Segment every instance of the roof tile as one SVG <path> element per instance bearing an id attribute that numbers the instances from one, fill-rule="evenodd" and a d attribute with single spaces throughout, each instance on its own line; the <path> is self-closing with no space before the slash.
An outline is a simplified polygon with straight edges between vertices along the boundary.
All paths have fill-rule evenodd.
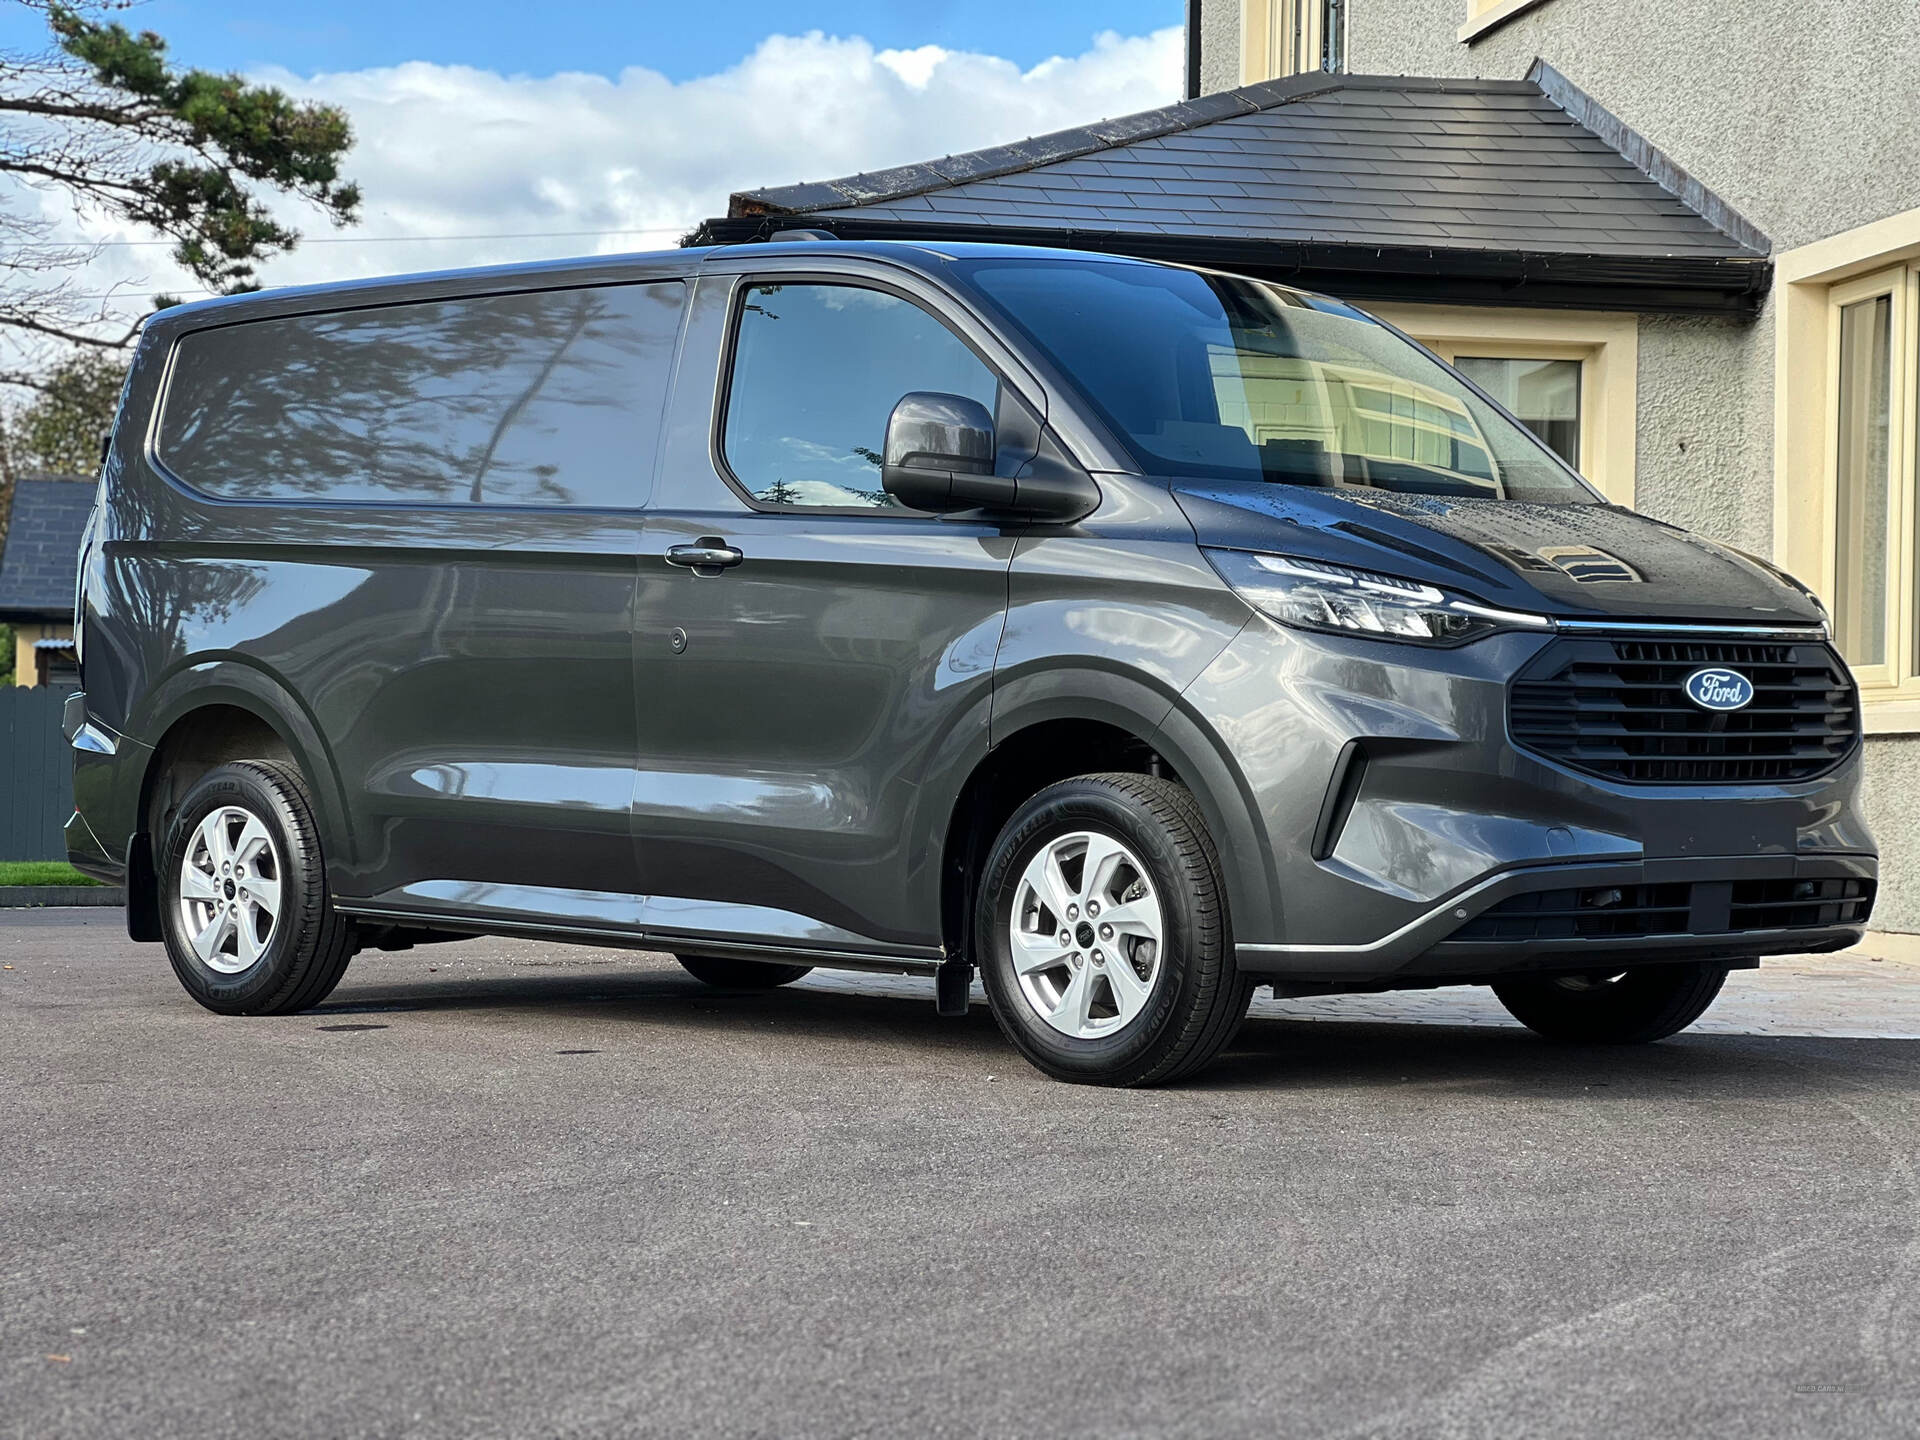
<path id="1" fill-rule="evenodd" d="M 80 541 L 95 494 L 94 484 L 75 477 L 20 478 L 15 484 L 4 552 L 0 557 L 0 614 L 56 618 L 70 614 L 73 603 Z"/>
<path id="2" fill-rule="evenodd" d="M 1000 223 L 1015 215 L 1023 226 L 1058 224 L 1117 233 L 1222 234 L 1357 245 L 1399 243 L 1414 235 L 1455 248 L 1617 256 L 1687 254 L 1749 260 L 1762 254 L 1716 226 L 1531 82 L 1311 75 L 1264 83 L 991 149 L 839 180 L 736 195 L 734 214 L 776 210 L 852 212 L 874 220 Z"/>

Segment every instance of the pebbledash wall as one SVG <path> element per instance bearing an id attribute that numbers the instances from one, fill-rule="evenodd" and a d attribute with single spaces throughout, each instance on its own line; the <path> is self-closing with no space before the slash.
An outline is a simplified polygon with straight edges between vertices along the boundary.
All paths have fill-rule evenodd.
<path id="1" fill-rule="evenodd" d="M 1779 274 L 1757 322 L 1646 316 L 1639 318 L 1635 506 L 1642 511 L 1777 559 L 1819 586 L 1806 564 L 1811 534 L 1794 535 L 1786 497 L 1820 484 L 1817 441 L 1791 447 L 1780 441 L 1792 412 L 1803 426 L 1826 414 L 1826 344 L 1781 353 L 1776 341 L 1793 251 L 1895 217 L 1893 244 L 1876 263 L 1911 258 L 1920 246 L 1920 17 L 1913 0 L 1369 0 L 1345 0 L 1345 70 L 1361 74 L 1519 79 L 1541 57 L 1770 237 Z M 1884 854 L 1876 928 L 1920 932 L 1920 714 L 1868 722 L 1867 805 Z M 1207 94 L 1263 76 L 1242 70 L 1241 44 L 1250 9 L 1266 9 L 1260 25 L 1287 23 L 1294 0 L 1200 0 L 1199 88 Z"/>

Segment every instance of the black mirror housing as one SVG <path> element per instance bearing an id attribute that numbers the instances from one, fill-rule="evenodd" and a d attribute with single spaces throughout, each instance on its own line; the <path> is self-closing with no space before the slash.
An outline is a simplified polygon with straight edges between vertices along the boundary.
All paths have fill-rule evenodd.
<path id="1" fill-rule="evenodd" d="M 994 476 L 996 446 L 993 417 L 980 402 L 959 395 L 926 391 L 908 393 L 896 404 L 889 418 L 884 441 L 882 483 L 888 493 L 908 507 L 933 513 L 975 508 L 991 502 L 983 496 L 1004 490 L 1007 501 L 1013 498 L 1013 485 Z"/>
<path id="2" fill-rule="evenodd" d="M 884 444 L 882 481 L 885 491 L 906 507 L 929 513 L 979 512 L 983 516 L 1068 522 L 1087 514 L 1099 504 L 1099 491 L 1092 478 L 1064 454 L 1036 416 L 1022 405 L 1013 412 L 1017 423 L 1024 415 L 1031 419 L 1031 435 L 1015 422 L 1009 440 L 1014 452 L 1008 476 L 997 473 L 997 440 L 993 418 L 982 404 L 966 397 L 939 392 L 912 392 L 902 398 L 890 415 Z"/>

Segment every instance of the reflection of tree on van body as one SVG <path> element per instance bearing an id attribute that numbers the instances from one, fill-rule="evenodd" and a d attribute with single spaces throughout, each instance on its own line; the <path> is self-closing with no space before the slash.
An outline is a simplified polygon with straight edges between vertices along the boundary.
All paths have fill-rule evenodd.
<path id="1" fill-rule="evenodd" d="M 475 471 L 469 500 L 477 504 L 483 500 L 485 478 L 509 430 L 527 410 L 528 406 L 548 383 L 562 359 L 582 336 L 592 318 L 589 306 L 575 301 L 573 320 L 564 338 L 553 348 L 528 383 L 503 411 L 494 426 Z M 564 488 L 554 483 L 552 478 L 558 471 L 558 465 L 547 463 L 532 467 L 536 491 L 545 491 L 548 497 L 564 502 L 573 498 Z M 577 292 L 584 297 L 592 292 Z"/>
<path id="2" fill-rule="evenodd" d="M 660 388 L 671 357 L 682 287 L 678 283 L 556 291 L 425 303 L 262 321 L 186 338 L 162 427 L 162 456 L 186 481 L 223 495 L 304 495 L 397 502 L 485 500 L 497 503 L 623 504 L 631 476 L 650 456 L 659 413 L 636 399 Z"/>
<path id="3" fill-rule="evenodd" d="M 116 623 L 87 626 L 87 651 L 120 649 L 107 674 L 160 674 L 184 657 L 186 625 L 218 625 L 258 594 L 264 584 L 259 566 L 236 562 L 186 563 L 139 553 L 139 542 L 150 540 L 160 527 L 156 503 L 167 494 L 163 486 L 127 482 L 120 452 L 116 449 L 103 466 L 102 534 L 82 552 L 82 563 L 92 567 L 91 603 L 104 614 L 116 617 Z M 102 554 L 101 540 L 128 541 L 137 542 L 109 563 Z M 136 357 L 136 381 L 138 366 L 164 363 L 149 349 Z M 152 649 L 146 656 L 127 653 L 126 647 L 136 639 Z"/>

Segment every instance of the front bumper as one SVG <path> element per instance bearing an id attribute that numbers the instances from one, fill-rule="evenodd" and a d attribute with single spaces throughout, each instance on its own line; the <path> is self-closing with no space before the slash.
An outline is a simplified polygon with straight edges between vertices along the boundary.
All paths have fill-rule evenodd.
<path id="1" fill-rule="evenodd" d="M 1415 920 L 1371 942 L 1333 947 L 1315 943 L 1239 944 L 1236 957 L 1242 971 L 1324 980 L 1399 977 L 1414 981 L 1579 967 L 1586 963 L 1630 963 L 1828 951 L 1859 942 L 1877 881 L 1877 860 L 1868 854 L 1819 856 L 1671 858 L 1621 864 L 1525 866 L 1493 875 L 1440 903 Z"/>
<path id="2" fill-rule="evenodd" d="M 1189 714 L 1232 754 L 1265 844 L 1266 893 L 1233 897 L 1238 961 L 1245 972 L 1310 981 L 1421 984 L 1443 975 L 1477 976 L 1527 968 L 1576 968 L 1585 956 L 1601 962 L 1757 955 L 1842 948 L 1862 935 L 1878 870 L 1875 846 L 1859 807 L 1859 745 L 1810 778 L 1723 783 L 1633 782 L 1582 771 L 1515 744 L 1509 732 L 1509 687 L 1550 641 L 1517 633 L 1442 652 L 1294 631 L 1255 621 L 1182 698 Z M 1475 922 L 1528 894 L 1677 887 L 1686 891 L 1645 898 L 1666 914 L 1616 926 L 1597 914 L 1618 902 L 1568 901 L 1597 912 L 1556 928 Z M 1827 881 L 1856 886 L 1855 904 L 1842 911 L 1763 905 L 1755 886 L 1818 886 Z"/>

